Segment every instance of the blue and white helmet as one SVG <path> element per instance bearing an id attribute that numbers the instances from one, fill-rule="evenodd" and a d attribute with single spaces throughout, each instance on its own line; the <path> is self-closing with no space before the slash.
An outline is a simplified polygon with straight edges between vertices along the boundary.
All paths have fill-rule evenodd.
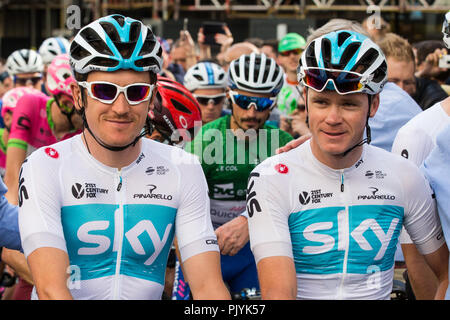
<path id="1" fill-rule="evenodd" d="M 227 81 L 225 71 L 222 67 L 215 63 L 211 62 L 200 62 L 188 69 L 184 77 L 184 85 L 188 90 L 192 92 L 197 89 L 226 88 L 227 86 Z"/>
<path id="2" fill-rule="evenodd" d="M 231 61 L 228 72 L 228 86 L 232 89 L 238 89 L 249 92 L 264 94 L 271 94 L 272 96 L 276 96 L 282 88 L 284 81 L 284 74 L 280 66 L 276 63 L 274 59 L 268 57 L 264 54 L 252 53 L 248 55 L 242 55 L 238 58 L 232 61 Z"/>
<path id="3" fill-rule="evenodd" d="M 347 30 L 340 30 L 326 34 L 311 41 L 300 58 L 298 70 L 298 82 L 304 85 L 305 69 L 310 68 L 315 68 L 354 72 L 362 75 L 361 82 L 363 84 L 362 93 L 372 94 L 376 94 L 380 92 L 387 81 L 387 65 L 385 56 L 381 49 L 368 37 L 356 32 Z"/>
<path id="4" fill-rule="evenodd" d="M 81 74 L 85 74 L 91 71 L 106 71 L 110 72 L 122 69 L 131 69 L 137 71 L 151 71 L 156 74 L 159 73 L 162 65 L 162 49 L 151 29 L 140 21 L 117 14 L 113 14 L 94 21 L 81 29 L 77 34 L 73 40 L 70 47 L 70 61 L 73 71 Z"/>
<path id="5" fill-rule="evenodd" d="M 69 52 L 70 44 L 68 40 L 63 37 L 50 37 L 43 41 L 40 46 L 38 51 L 42 58 L 42 60 L 45 65 L 49 65 L 55 57 L 61 54 L 65 54 Z"/>
<path id="6" fill-rule="evenodd" d="M 450 49 L 450 11 L 445 14 L 443 25 L 442 27 L 443 39 L 444 43 L 447 48 Z"/>

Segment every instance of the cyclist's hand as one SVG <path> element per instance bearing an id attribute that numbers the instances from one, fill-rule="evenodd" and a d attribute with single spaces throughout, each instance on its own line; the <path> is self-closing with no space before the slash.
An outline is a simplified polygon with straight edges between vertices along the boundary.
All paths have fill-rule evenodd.
<path id="1" fill-rule="evenodd" d="M 311 135 L 309 134 L 302 136 L 297 139 L 291 141 L 284 146 L 277 149 L 276 150 L 276 154 L 278 154 L 286 152 L 291 150 L 299 146 L 311 138 Z"/>
<path id="2" fill-rule="evenodd" d="M 247 219 L 243 216 L 239 216 L 224 224 L 215 230 L 218 241 L 220 252 L 220 254 L 234 256 L 249 240 L 249 235 Z"/>

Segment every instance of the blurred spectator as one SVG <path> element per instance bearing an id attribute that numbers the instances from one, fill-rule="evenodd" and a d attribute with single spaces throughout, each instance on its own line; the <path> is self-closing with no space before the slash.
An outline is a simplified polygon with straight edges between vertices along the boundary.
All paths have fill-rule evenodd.
<path id="1" fill-rule="evenodd" d="M 441 101 L 447 97 L 446 93 L 436 81 L 429 79 L 415 76 L 416 67 L 414 53 L 412 47 L 407 40 L 393 33 L 388 33 L 377 43 L 385 54 L 388 66 L 388 80 L 396 84 L 408 93 L 419 105 L 424 111 L 437 102 Z"/>
<path id="2" fill-rule="evenodd" d="M 168 70 L 171 61 L 170 56 L 170 46 L 169 42 L 165 39 L 160 37 L 156 37 L 161 45 L 162 51 L 163 63 L 160 75 L 176 81 L 175 77 L 169 69 Z"/>
<path id="3" fill-rule="evenodd" d="M 296 33 L 289 33 L 281 39 L 278 45 L 278 62 L 282 67 L 285 73 L 284 84 L 277 98 L 277 106 L 281 114 L 286 116 L 292 113 L 297 107 L 297 102 L 298 98 L 301 94 L 301 88 L 298 88 L 297 69 L 300 57 L 306 43 L 305 39 L 300 35 Z"/>
<path id="4" fill-rule="evenodd" d="M 256 37 L 251 37 L 253 38 L 248 38 L 244 40 L 244 42 L 248 42 L 253 44 L 259 49 L 261 49 L 262 48 L 264 44 L 264 40 L 260 38 Z"/>
<path id="5" fill-rule="evenodd" d="M 173 45 L 170 52 L 170 58 L 171 62 L 167 69 L 172 73 L 176 80 L 178 82 L 182 84 L 185 73 L 187 69 L 196 64 L 198 60 L 198 56 L 195 44 L 189 32 L 181 29 L 179 39 L 176 40 Z"/>
<path id="6" fill-rule="evenodd" d="M 362 26 L 372 39 L 372 40 L 376 42 L 381 40 L 386 34 L 390 32 L 390 25 L 380 16 L 372 16 L 372 15 L 363 20 L 362 25 Z"/>
<path id="7" fill-rule="evenodd" d="M 443 56 L 447 54 L 447 50 L 443 42 L 439 40 L 426 40 L 417 43 L 413 45 L 415 53 L 416 59 L 416 77 L 427 78 L 433 80 L 437 82 L 442 86 L 446 84 L 446 80 L 450 77 L 450 70 L 447 68 L 443 68 L 439 67 L 439 59 Z"/>
<path id="8" fill-rule="evenodd" d="M 224 53 L 223 61 L 221 61 L 223 69 L 227 72 L 230 62 L 238 58 L 242 55 L 249 54 L 253 53 L 251 52 L 259 53 L 259 49 L 254 45 L 248 42 L 239 42 L 241 43 L 236 43 L 226 50 L 225 55 Z"/>
<path id="9" fill-rule="evenodd" d="M 270 40 L 265 40 L 261 48 L 260 49 L 261 53 L 263 53 L 267 56 L 277 61 L 278 59 L 278 40 L 276 39 L 268 39 Z"/>

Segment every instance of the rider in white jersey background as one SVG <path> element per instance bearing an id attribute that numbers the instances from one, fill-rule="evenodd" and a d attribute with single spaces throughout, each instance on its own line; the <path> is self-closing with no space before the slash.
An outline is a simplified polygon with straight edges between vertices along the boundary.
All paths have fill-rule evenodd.
<path id="1" fill-rule="evenodd" d="M 160 45 L 150 29 L 139 21 L 119 15 L 111 15 L 95 21 L 80 30 L 71 44 L 71 64 L 78 83 L 71 86 L 77 110 L 81 113 L 84 123 L 83 133 L 65 141 L 38 150 L 27 159 L 21 170 L 19 190 L 19 221 L 22 243 L 35 283 L 38 299 L 161 299 L 167 258 L 173 237 L 177 236 L 185 271 L 196 299 L 230 298 L 229 294 L 222 280 L 217 242 L 210 220 L 206 182 L 199 164 L 185 151 L 143 138 L 152 127 L 148 115 L 156 90 L 156 76 L 162 65 Z"/>
<path id="2" fill-rule="evenodd" d="M 263 298 L 286 299 L 389 299 L 392 285 L 395 250 L 402 224 L 406 227 L 416 245 L 440 279 L 437 297 L 443 298 L 448 282 L 448 254 L 429 185 L 416 166 L 395 155 L 374 147 L 364 145 L 371 137 L 367 119 L 374 116 L 379 104 L 379 94 L 386 80 L 386 63 L 383 53 L 370 39 L 357 33 L 343 30 L 327 34 L 312 41 L 302 56 L 298 76 L 305 86 L 304 94 L 312 140 L 289 152 L 268 159 L 252 171 L 247 190 L 247 209 L 249 216 L 250 241 L 257 264 Z M 367 138 L 363 140 L 365 127 Z"/>

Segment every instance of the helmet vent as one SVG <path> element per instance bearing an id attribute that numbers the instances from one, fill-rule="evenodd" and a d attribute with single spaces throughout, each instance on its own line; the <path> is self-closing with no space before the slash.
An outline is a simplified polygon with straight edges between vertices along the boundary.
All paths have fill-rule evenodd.
<path id="1" fill-rule="evenodd" d="M 182 104 L 176 100 L 174 99 L 172 99 L 170 100 L 174 107 L 179 111 L 187 114 L 191 114 L 192 112 Z"/>
<path id="2" fill-rule="evenodd" d="M 375 62 L 379 55 L 379 53 L 373 48 L 369 48 L 359 60 L 355 66 L 353 67 L 351 71 L 354 71 L 362 74 L 363 73 Z"/>
<path id="3" fill-rule="evenodd" d="M 89 43 L 89 45 L 93 47 L 96 51 L 102 54 L 109 55 L 113 55 L 113 54 L 109 48 L 105 45 L 103 41 L 99 36 L 94 30 L 90 28 L 85 28 L 80 34 L 80 36 L 84 38 L 85 41 Z"/>
<path id="4" fill-rule="evenodd" d="M 338 45 L 339 47 L 342 46 L 342 45 L 345 41 L 346 40 L 351 36 L 351 34 L 347 32 L 340 32 L 338 35 Z"/>
<path id="5" fill-rule="evenodd" d="M 349 62 L 354 56 L 361 46 L 361 43 L 359 42 L 354 42 L 350 44 L 349 44 L 342 54 L 341 57 L 338 67 L 338 69 L 342 69 L 342 70 L 346 67 Z"/>

